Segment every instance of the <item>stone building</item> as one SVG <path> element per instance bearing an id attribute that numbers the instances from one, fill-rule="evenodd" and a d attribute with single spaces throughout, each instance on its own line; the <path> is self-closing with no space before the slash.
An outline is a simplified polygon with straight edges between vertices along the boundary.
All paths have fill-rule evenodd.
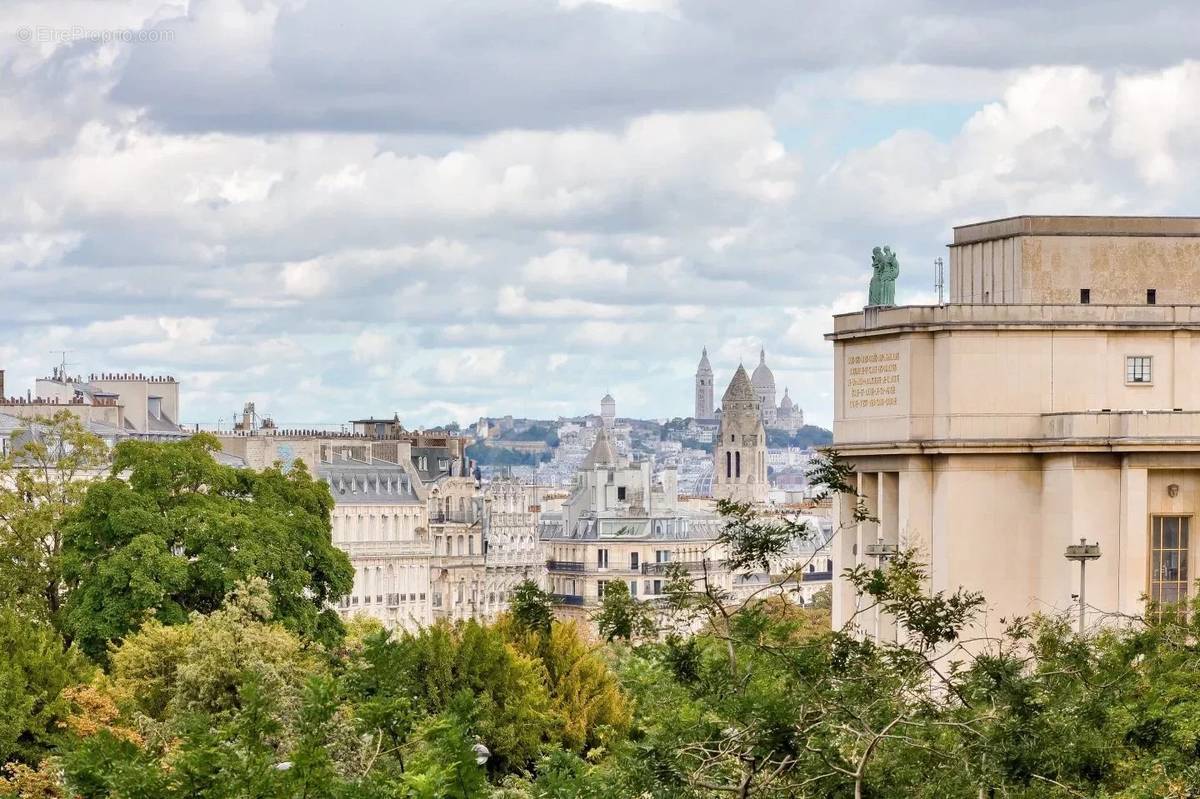
<path id="1" fill-rule="evenodd" d="M 601 400 L 601 420 L 604 427 L 611 429 L 614 427 L 616 416 L 616 405 L 615 400 L 611 394 L 607 393 Z"/>
<path id="2" fill-rule="evenodd" d="M 130 437 L 153 440 L 173 440 L 190 435 L 179 425 L 180 384 L 171 376 L 150 376 L 132 373 L 111 373 L 71 376 L 63 368 L 55 367 L 50 376 L 37 379 L 33 390 L 24 397 L 8 397 L 3 394 L 3 371 L 0 371 L 0 413 L 28 420 L 48 418 L 62 410 L 67 410 L 103 437 L 117 440 Z"/>
<path id="3" fill-rule="evenodd" d="M 784 396 L 781 401 L 771 428 L 794 434 L 805 426 L 803 410 L 794 404 L 790 397 L 788 390 L 785 388 Z"/>
<path id="4" fill-rule="evenodd" d="M 531 580 L 541 586 L 545 586 L 545 560 L 539 535 L 541 510 L 537 487 L 526 485 L 514 479 L 496 479 L 484 487 L 481 500 L 483 507 L 483 525 L 485 565 L 485 587 L 484 609 L 489 619 L 508 609 L 513 590 L 524 580 Z"/>
<path id="5" fill-rule="evenodd" d="M 760 415 L 765 426 L 770 426 L 774 423 L 777 410 L 775 402 L 776 398 L 776 389 L 773 371 L 767 365 L 765 359 L 765 347 L 760 352 L 760 362 L 751 375 L 750 381 L 760 406 Z"/>
<path id="6" fill-rule="evenodd" d="M 723 396 L 719 430 L 714 450 L 712 493 L 714 498 L 756 503 L 765 502 L 769 488 L 766 458 L 766 435 L 760 412 L 760 401 L 743 366 L 739 366 Z"/>
<path id="7" fill-rule="evenodd" d="M 698 420 L 709 420 L 714 418 L 714 374 L 708 359 L 706 346 L 702 351 L 702 355 L 696 371 L 695 378 L 694 418 Z"/>
<path id="8" fill-rule="evenodd" d="M 712 514 L 686 510 L 679 502 L 674 468 L 663 470 L 661 486 L 653 486 L 649 461 L 631 462 L 617 454 L 605 430 L 601 430 L 577 475 L 575 484 L 560 513 L 541 515 L 541 536 L 550 590 L 554 594 L 558 616 L 585 620 L 595 611 L 606 585 L 619 579 L 627 583 L 631 594 L 642 599 L 658 597 L 662 593 L 667 564 L 678 563 L 693 574 L 707 573 L 717 586 L 729 590 L 731 583 L 722 552 L 716 544 L 722 521 Z"/>
<path id="9" fill-rule="evenodd" d="M 765 348 L 760 348 L 760 362 L 751 375 L 750 382 L 758 401 L 760 416 L 766 428 L 793 434 L 805 425 L 803 409 L 796 405 L 785 388 L 784 397 L 776 407 L 777 390 L 774 374 L 765 361 Z M 694 393 L 694 419 L 704 421 L 717 418 L 720 412 L 715 409 L 713 401 L 714 393 L 714 377 L 705 347 L 695 376 Z"/>
<path id="10" fill-rule="evenodd" d="M 434 618 L 458 620 L 483 616 L 484 568 L 484 552 L 483 531 L 480 509 L 475 502 L 478 486 L 473 478 L 465 477 L 446 477 L 437 481 L 428 490 L 428 507 L 433 553 L 431 564 L 431 584 L 432 610 Z"/>
<path id="11" fill-rule="evenodd" d="M 367 615 L 378 619 L 389 628 L 413 629 L 443 616 L 459 618 L 469 605 L 455 607 L 453 599 L 459 587 L 469 589 L 473 567 L 482 567 L 482 542 L 475 504 L 478 487 L 471 463 L 465 454 L 466 439 L 442 432 L 406 431 L 397 418 L 352 420 L 349 432 L 286 429 L 257 414 L 252 402 L 246 404 L 241 420 L 232 431 L 218 432 L 224 456 L 247 468 L 263 469 L 277 463 L 287 470 L 301 464 L 316 477 L 328 483 L 334 498 L 332 517 L 334 543 L 349 555 L 356 574 L 353 588 L 336 606 L 343 616 Z"/>
<path id="12" fill-rule="evenodd" d="M 331 514 L 333 544 L 347 553 L 355 570 L 354 588 L 337 604 L 343 615 L 365 615 L 378 619 L 389 629 L 415 629 L 432 621 L 429 597 L 432 548 L 425 505 L 419 494 L 419 482 L 410 464 L 398 464 L 375 459 L 365 462 L 335 452 L 330 460 L 319 464 L 318 475 L 328 483 L 336 501 Z"/>
<path id="13" fill-rule="evenodd" d="M 859 492 L 877 521 L 847 528 L 834 543 L 834 571 L 866 562 L 865 546 L 879 542 L 916 549 L 928 559 L 932 590 L 966 587 L 986 595 L 992 621 L 1037 611 L 1076 610 L 1081 568 L 1064 557 L 1067 545 L 1098 542 L 1102 557 L 1087 566 L 1087 605 L 1092 621 L 1143 613 L 1142 595 L 1167 603 L 1191 594 L 1199 556 L 1190 524 L 1200 509 L 1200 218 L 1149 218 L 1024 216 L 956 227 L 949 253 L 949 303 L 940 306 L 874 307 L 834 317 L 835 404 L 834 445 L 855 467 Z M 856 596 L 844 583 L 834 594 L 833 621 L 839 625 L 854 612 Z M 850 522 L 850 498 L 837 508 L 839 525 Z"/>

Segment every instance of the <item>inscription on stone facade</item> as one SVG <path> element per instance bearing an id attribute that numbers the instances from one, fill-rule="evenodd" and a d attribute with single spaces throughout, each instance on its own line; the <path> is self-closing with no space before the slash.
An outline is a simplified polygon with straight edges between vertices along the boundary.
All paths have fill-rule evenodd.
<path id="1" fill-rule="evenodd" d="M 848 356 L 846 362 L 846 383 L 848 407 L 852 409 L 883 408 L 895 407 L 899 405 L 898 388 L 900 380 L 900 353 L 895 351 L 858 354 Z"/>

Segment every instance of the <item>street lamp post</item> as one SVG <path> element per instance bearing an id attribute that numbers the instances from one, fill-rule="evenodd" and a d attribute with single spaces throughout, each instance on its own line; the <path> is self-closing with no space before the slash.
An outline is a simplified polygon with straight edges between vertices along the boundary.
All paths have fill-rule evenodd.
<path id="1" fill-rule="evenodd" d="M 881 569 L 885 561 L 899 552 L 896 544 L 885 543 L 881 535 L 874 544 L 869 544 L 864 547 L 864 554 L 869 557 L 876 557 L 876 569 Z M 875 611 L 875 642 L 879 644 L 881 637 L 881 611 L 877 604 Z"/>
<path id="2" fill-rule="evenodd" d="M 1100 558 L 1101 553 L 1099 544 L 1088 544 L 1085 538 L 1081 538 L 1079 545 L 1069 545 L 1066 549 L 1065 557 L 1071 561 L 1078 561 L 1080 565 L 1079 609 L 1078 632 L 1082 636 L 1085 630 L 1086 596 L 1086 562 Z"/>

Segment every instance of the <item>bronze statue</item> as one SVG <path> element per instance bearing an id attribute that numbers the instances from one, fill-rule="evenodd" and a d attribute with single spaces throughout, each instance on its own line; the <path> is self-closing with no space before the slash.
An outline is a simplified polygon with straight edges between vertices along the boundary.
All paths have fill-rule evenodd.
<path id="1" fill-rule="evenodd" d="M 899 273 L 899 266 L 896 254 L 891 250 L 890 246 L 876 247 L 872 250 L 872 263 L 873 273 L 869 286 L 869 293 L 868 306 L 890 306 L 895 304 L 895 282 Z"/>

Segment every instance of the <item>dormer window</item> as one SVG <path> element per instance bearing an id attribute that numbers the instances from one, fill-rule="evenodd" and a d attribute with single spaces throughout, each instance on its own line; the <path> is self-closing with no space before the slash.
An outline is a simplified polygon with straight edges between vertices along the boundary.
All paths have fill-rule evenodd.
<path id="1" fill-rule="evenodd" d="M 162 419 L 161 397 L 151 396 L 148 399 L 148 411 L 149 415 L 156 419 Z"/>

